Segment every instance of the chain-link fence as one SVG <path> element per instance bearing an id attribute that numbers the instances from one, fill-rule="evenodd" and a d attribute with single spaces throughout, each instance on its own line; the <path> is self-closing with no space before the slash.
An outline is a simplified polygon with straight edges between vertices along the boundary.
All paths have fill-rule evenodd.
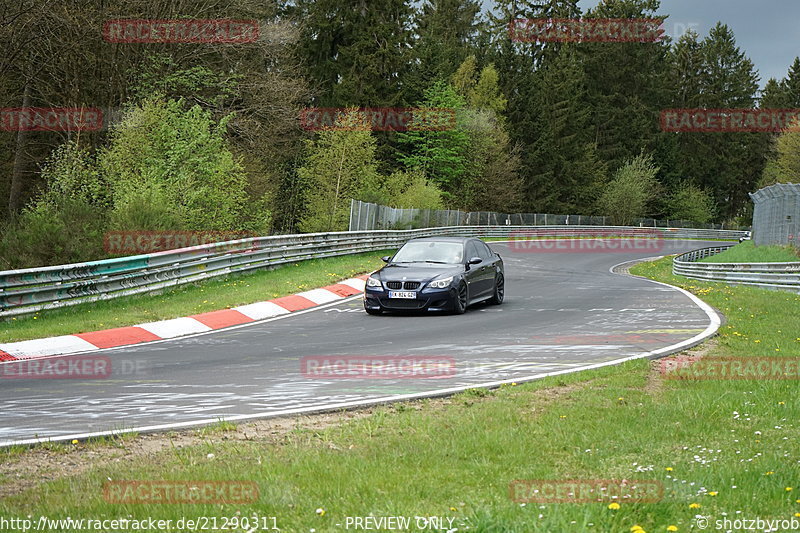
<path id="1" fill-rule="evenodd" d="M 455 226 L 504 225 L 593 225 L 605 226 L 612 224 L 611 217 L 603 216 L 567 215 L 532 213 L 467 212 L 455 210 L 442 210 L 407 208 L 395 208 L 351 199 L 349 231 L 360 231 L 390 229 L 412 229 L 432 227 Z M 632 225 L 643 227 L 659 227 L 711 229 L 747 229 L 737 226 L 726 226 L 722 224 L 706 224 L 680 220 L 662 220 L 642 218 L 634 220 Z"/>
<path id="2" fill-rule="evenodd" d="M 756 246 L 767 245 L 792 245 L 800 248 L 800 184 L 776 184 L 761 189 L 749 195 L 754 203 L 753 226 L 753 239 Z"/>

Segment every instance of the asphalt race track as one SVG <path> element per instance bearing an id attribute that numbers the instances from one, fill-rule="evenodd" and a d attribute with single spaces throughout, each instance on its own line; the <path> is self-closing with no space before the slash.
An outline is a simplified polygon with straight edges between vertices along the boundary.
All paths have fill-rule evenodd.
<path id="1" fill-rule="evenodd" d="M 358 297 L 259 323 L 198 335 L 98 352 L 109 357 L 116 371 L 110 379 L 10 379 L 0 381 L 0 446 L 37 438 L 67 439 L 93 433 L 136 428 L 141 431 L 178 427 L 222 419 L 242 419 L 311 411 L 408 395 L 415 395 L 497 381 L 522 379 L 637 356 L 670 347 L 709 331 L 711 317 L 683 292 L 657 283 L 610 272 L 611 266 L 634 259 L 681 252 L 716 244 L 699 241 L 668 241 L 662 246 L 640 250 L 551 253 L 517 244 L 489 243 L 506 261 L 506 301 L 502 306 L 476 305 L 462 315 L 402 315 L 367 316 Z M 300 358 L 323 355 L 350 356 L 376 355 L 453 357 L 456 362 L 456 375 L 423 379 L 321 379 L 302 376 Z"/>

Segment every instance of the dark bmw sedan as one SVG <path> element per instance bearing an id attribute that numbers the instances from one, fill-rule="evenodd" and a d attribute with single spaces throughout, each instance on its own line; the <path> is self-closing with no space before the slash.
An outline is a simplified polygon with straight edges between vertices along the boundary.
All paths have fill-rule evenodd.
<path id="1" fill-rule="evenodd" d="M 388 264 L 370 276 L 367 281 L 364 296 L 364 306 L 367 313 L 374 315 L 387 311 L 408 310 L 451 311 L 458 314 L 464 313 L 469 305 L 483 301 L 498 305 L 504 300 L 504 271 L 502 258 L 479 239 L 458 237 L 428 237 L 410 240 L 403 245 L 394 256 L 383 258 Z"/>

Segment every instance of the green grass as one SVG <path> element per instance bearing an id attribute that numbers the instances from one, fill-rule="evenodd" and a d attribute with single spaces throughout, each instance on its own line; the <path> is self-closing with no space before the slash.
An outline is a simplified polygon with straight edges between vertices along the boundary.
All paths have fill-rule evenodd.
<path id="1" fill-rule="evenodd" d="M 755 262 L 800 262 L 800 256 L 795 248 L 788 246 L 762 246 L 756 247 L 752 241 L 744 241 L 721 253 L 703 259 L 702 262 L 720 263 Z"/>
<path id="2" fill-rule="evenodd" d="M 282 531 L 343 531 L 346 516 L 442 516 L 454 518 L 459 531 L 495 532 L 571 531 L 626 532 L 635 524 L 652 533 L 674 525 L 682 532 L 691 531 L 697 513 L 712 518 L 790 518 L 800 510 L 800 472 L 798 450 L 800 407 L 796 380 L 718 381 L 663 380 L 647 360 L 488 391 L 472 390 L 453 397 L 449 402 L 424 401 L 379 408 L 369 416 L 324 429 L 292 431 L 278 440 L 226 441 L 209 436 L 203 444 L 93 469 L 80 475 L 44 482 L 30 491 L 0 500 L 0 516 L 38 516 L 84 518 L 127 516 L 166 518 L 245 515 L 275 516 Z M 725 313 L 729 321 L 706 357 L 799 356 L 800 295 L 693 281 L 671 275 L 671 258 L 634 267 L 634 273 L 683 286 Z M 102 499 L 103 484 L 108 480 L 250 480 L 259 483 L 260 497 L 256 503 L 237 505 L 187 505 L 109 504 Z M 623 502 L 619 510 L 608 509 L 607 502 L 520 505 L 509 500 L 509 483 L 516 479 L 623 479 L 661 482 L 666 489 L 663 500 L 656 503 Z"/>
<path id="3" fill-rule="evenodd" d="M 10 342 L 113 328 L 207 312 L 270 299 L 326 285 L 376 269 L 383 264 L 380 257 L 393 251 L 373 252 L 304 261 L 244 275 L 234 275 L 201 283 L 168 289 L 157 295 L 137 295 L 40 312 L 35 314 L 0 321 L 0 342 Z"/>

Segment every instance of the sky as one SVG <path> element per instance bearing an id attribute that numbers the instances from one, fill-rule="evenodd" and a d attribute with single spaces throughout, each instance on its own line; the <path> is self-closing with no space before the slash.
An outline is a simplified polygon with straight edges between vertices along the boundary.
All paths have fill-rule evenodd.
<path id="1" fill-rule="evenodd" d="M 732 28 L 738 45 L 753 62 L 761 77 L 762 88 L 770 77 L 778 79 L 785 77 L 794 58 L 800 55 L 800 0 L 661 0 L 660 14 L 669 14 L 664 30 L 672 36 L 679 37 L 688 27 L 697 32 L 702 40 L 719 20 Z M 583 12 L 598 4 L 601 0 L 580 0 L 579 4 Z"/>

